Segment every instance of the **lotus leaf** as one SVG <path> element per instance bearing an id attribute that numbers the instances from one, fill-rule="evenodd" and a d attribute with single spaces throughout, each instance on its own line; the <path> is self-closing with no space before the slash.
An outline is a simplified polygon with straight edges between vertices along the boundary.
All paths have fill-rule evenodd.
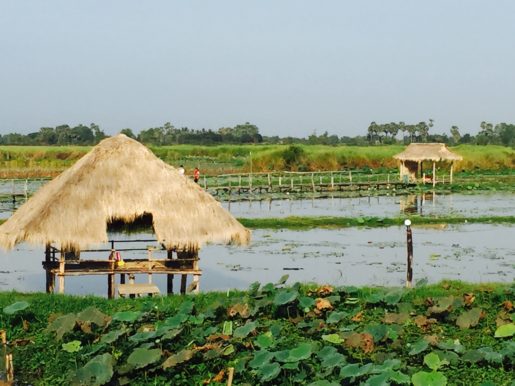
<path id="1" fill-rule="evenodd" d="M 110 353 L 106 353 L 95 357 L 89 361 L 86 365 L 78 370 L 77 371 L 72 381 L 72 384 L 77 385 L 89 385 L 93 386 L 106 384 L 110 381 L 113 375 L 113 366 L 114 360 Z"/>
<path id="2" fill-rule="evenodd" d="M 165 360 L 162 365 L 163 369 L 168 369 L 166 368 L 174 367 L 177 365 L 190 360 L 193 356 L 194 355 L 194 351 L 193 350 L 185 349 L 186 350 L 181 350 L 181 351 L 174 355 L 172 355 Z"/>
<path id="3" fill-rule="evenodd" d="M 335 344 L 339 344 L 343 343 L 344 340 L 337 334 L 328 334 L 326 335 L 322 335 L 322 339 L 325 341 Z"/>
<path id="4" fill-rule="evenodd" d="M 247 337 L 250 333 L 256 329 L 257 323 L 255 322 L 247 322 L 246 324 L 235 329 L 233 335 L 236 338 L 243 338 Z"/>
<path id="5" fill-rule="evenodd" d="M 225 321 L 223 325 L 222 333 L 225 335 L 231 336 L 233 333 L 233 322 L 231 321 Z"/>
<path id="6" fill-rule="evenodd" d="M 347 378 L 352 378 L 356 377 L 360 375 L 360 365 L 358 364 L 349 364 L 343 367 L 342 366 L 340 373 L 340 377 L 344 379 Z"/>
<path id="7" fill-rule="evenodd" d="M 444 375 L 436 371 L 430 372 L 421 371 L 416 373 L 412 376 L 411 380 L 414 386 L 447 386 L 447 379 Z"/>
<path id="8" fill-rule="evenodd" d="M 315 303 L 315 301 L 313 298 L 305 296 L 301 296 L 300 298 L 299 296 L 299 306 L 303 309 L 309 309 L 313 307 Z"/>
<path id="9" fill-rule="evenodd" d="M 513 323 L 508 323 L 510 324 L 505 324 L 498 327 L 495 332 L 495 337 L 498 338 L 510 337 L 514 335 L 515 333 L 515 324 Z"/>
<path id="10" fill-rule="evenodd" d="M 259 347 L 263 349 L 273 346 L 274 342 L 274 339 L 271 332 L 270 331 L 266 332 L 266 333 L 259 335 L 255 341 L 255 344 Z"/>
<path id="11" fill-rule="evenodd" d="M 257 352 L 256 352 L 253 359 L 249 362 L 249 366 L 252 368 L 259 368 L 263 366 L 265 364 L 270 362 L 274 357 L 274 353 L 272 353 L 266 350 L 261 350 Z"/>
<path id="12" fill-rule="evenodd" d="M 168 318 L 164 321 L 164 325 L 166 325 L 172 328 L 177 328 L 181 326 L 187 319 L 188 321 L 188 315 L 180 313 Z"/>
<path id="13" fill-rule="evenodd" d="M 110 344 L 114 342 L 122 335 L 127 332 L 124 330 L 113 330 L 115 331 L 111 331 L 103 335 L 102 336 L 100 339 L 100 343 Z"/>
<path id="14" fill-rule="evenodd" d="M 93 323 L 100 327 L 104 327 L 111 319 L 109 316 L 103 313 L 94 307 L 88 307 L 78 314 L 77 315 L 77 320 L 80 324 L 82 322 L 89 323 Z"/>
<path id="15" fill-rule="evenodd" d="M 12 304 L 3 308 L 3 312 L 8 315 L 12 315 L 16 313 L 24 310 L 29 307 L 29 303 L 25 301 L 20 301 Z"/>
<path id="16" fill-rule="evenodd" d="M 274 362 L 275 363 L 267 363 L 262 366 L 258 369 L 258 375 L 261 379 L 262 382 L 268 382 L 276 378 L 280 373 L 281 368 L 279 364 Z"/>
<path id="17" fill-rule="evenodd" d="M 291 302 L 298 298 L 298 292 L 296 291 L 284 290 L 280 290 L 275 296 L 273 302 L 276 305 L 283 305 Z"/>
<path id="18" fill-rule="evenodd" d="M 312 345 L 309 343 L 302 343 L 297 346 L 297 347 L 290 350 L 287 362 L 292 362 L 304 360 L 310 357 L 312 353 Z"/>
<path id="19" fill-rule="evenodd" d="M 47 330 L 50 332 L 55 332 L 57 340 L 61 340 L 64 335 L 69 332 L 73 330 L 76 324 L 76 315 L 72 313 L 61 316 L 56 319 L 48 326 Z"/>
<path id="20" fill-rule="evenodd" d="M 416 355 L 426 350 L 429 346 L 429 344 L 425 339 L 421 338 L 411 345 L 411 350 L 409 351 L 409 355 Z"/>
<path id="21" fill-rule="evenodd" d="M 384 300 L 386 304 L 390 305 L 394 305 L 398 303 L 402 298 L 404 294 L 404 291 L 400 290 L 389 291 L 384 297 Z"/>
<path id="22" fill-rule="evenodd" d="M 277 285 L 284 285 L 287 281 L 289 277 L 289 275 L 287 274 L 285 275 L 284 275 L 280 278 L 276 284 Z"/>
<path id="23" fill-rule="evenodd" d="M 478 324 L 481 317 L 482 311 L 480 308 L 474 308 L 472 309 L 464 312 L 457 318 L 456 323 L 460 328 L 465 329 L 476 326 Z"/>
<path id="24" fill-rule="evenodd" d="M 136 311 L 122 311 L 114 314 L 112 318 L 113 320 L 118 321 L 130 323 L 132 323 L 139 319 L 142 315 L 142 312 Z"/>
<path id="25" fill-rule="evenodd" d="M 77 340 L 73 340 L 73 341 L 67 343 L 63 343 L 62 345 L 62 349 L 67 352 L 70 353 L 74 353 L 79 351 L 82 349 L 81 344 L 81 342 Z"/>
<path id="26" fill-rule="evenodd" d="M 154 349 L 136 348 L 129 356 L 127 359 L 127 363 L 131 365 L 136 369 L 142 368 L 147 366 L 158 361 L 161 357 L 162 353 L 160 349 Z"/>
<path id="27" fill-rule="evenodd" d="M 436 371 L 443 366 L 450 363 L 446 360 L 441 360 L 437 354 L 433 352 L 430 353 L 424 356 L 424 362 L 428 367 L 434 371 Z"/>
<path id="28" fill-rule="evenodd" d="M 342 312 L 334 311 L 329 314 L 326 320 L 327 323 L 329 324 L 333 324 L 337 323 L 349 315 L 347 312 Z"/>

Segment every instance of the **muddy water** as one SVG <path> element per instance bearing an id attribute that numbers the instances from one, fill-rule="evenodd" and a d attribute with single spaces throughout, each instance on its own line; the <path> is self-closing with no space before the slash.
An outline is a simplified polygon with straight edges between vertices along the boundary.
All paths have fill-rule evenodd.
<path id="1" fill-rule="evenodd" d="M 267 282 L 278 280 L 283 274 L 289 274 L 291 284 L 295 281 L 325 283 L 337 285 L 400 285 L 404 284 L 406 255 L 405 232 L 403 227 L 391 227 L 383 229 L 363 229 L 292 231 L 278 231 L 258 230 L 253 232 L 253 242 L 249 247 L 207 246 L 200 252 L 202 273 L 201 290 L 226 290 L 232 288 L 246 288 L 253 281 Z M 447 279 L 458 279 L 473 282 L 513 282 L 515 275 L 515 245 L 513 241 L 515 226 L 480 224 L 426 228 L 414 227 L 414 280 L 426 278 L 431 282 Z M 40 266 L 44 250 L 24 244 L 10 253 L 0 252 L 0 290 L 45 291 L 44 272 Z M 107 289 L 107 278 L 103 276 L 66 277 L 66 292 L 77 294 L 96 294 L 105 296 Z M 116 239 L 133 239 L 152 238 L 152 235 L 111 235 Z M 154 281 L 164 293 L 166 287 L 164 275 L 154 275 Z M 124 257 L 134 257 L 136 252 L 121 252 Z M 145 282 L 147 277 L 138 277 L 136 281 Z M 98 255 L 94 258 L 108 258 Z"/>
<path id="2" fill-rule="evenodd" d="M 330 216 L 353 217 L 365 216 L 388 217 L 395 217 L 405 213 L 411 213 L 428 216 L 445 215 L 470 216 L 515 216 L 515 198 L 513 194 L 497 192 L 477 195 L 458 194 L 438 195 L 430 193 L 417 195 L 361 197 L 347 198 L 306 199 L 298 200 L 274 200 L 225 202 L 221 204 L 236 217 L 247 218 L 281 217 L 294 216 Z"/>

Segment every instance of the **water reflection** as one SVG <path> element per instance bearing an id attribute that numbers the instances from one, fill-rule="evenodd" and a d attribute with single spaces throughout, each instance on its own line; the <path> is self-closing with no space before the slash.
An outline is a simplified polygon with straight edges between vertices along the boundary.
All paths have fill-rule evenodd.
<path id="1" fill-rule="evenodd" d="M 353 217 L 365 216 L 382 217 L 396 217 L 403 214 L 417 214 L 425 216 L 440 216 L 445 215 L 468 216 L 515 216 L 515 202 L 513 194 L 504 192 L 477 195 L 457 194 L 440 195 L 431 193 L 397 196 L 340 197 L 315 198 L 254 200 L 225 202 L 220 203 L 236 217 L 251 218 L 283 217 L 292 216 L 330 216 Z"/>
<path id="2" fill-rule="evenodd" d="M 202 291 L 236 288 L 245 288 L 254 281 L 266 282 L 278 280 L 283 274 L 290 274 L 290 281 L 326 283 L 337 285 L 402 285 L 405 279 L 406 251 L 406 238 L 404 227 L 389 227 L 389 228 L 325 230 L 315 229 L 309 231 L 269 230 L 254 230 L 252 245 L 245 247 L 209 245 L 202 249 L 200 255 L 200 266 L 203 271 L 200 287 Z M 506 225 L 480 224 L 413 227 L 414 251 L 414 279 L 428 278 L 431 283 L 444 279 L 456 279 L 473 282 L 513 282 L 515 275 L 515 247 L 512 242 L 514 227 Z M 41 265 L 43 249 L 24 244 L 10 252 L 0 252 L 0 290 L 44 291 L 44 272 Z M 107 295 L 107 278 L 103 275 L 66 278 L 66 293 Z M 162 293 L 166 292 L 166 275 L 153 274 L 153 281 L 160 289 Z M 114 238 L 128 238 L 133 239 L 152 238 L 152 235 L 138 234 L 134 235 L 110 235 Z M 136 281 L 145 283 L 147 275 L 141 275 Z M 173 287 L 178 288 L 178 280 Z"/>

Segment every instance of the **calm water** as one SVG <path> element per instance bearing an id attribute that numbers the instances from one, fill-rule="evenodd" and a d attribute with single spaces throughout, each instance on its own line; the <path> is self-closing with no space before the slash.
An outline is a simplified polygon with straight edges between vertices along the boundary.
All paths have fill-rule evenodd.
<path id="1" fill-rule="evenodd" d="M 252 201 L 225 202 L 221 204 L 236 217 L 243 218 L 282 217 L 293 216 L 331 216 L 354 217 L 365 216 L 388 217 L 395 217 L 407 213 L 414 213 L 429 216 L 443 215 L 474 216 L 515 216 L 515 195 L 503 192 L 487 194 L 463 194 L 435 195 L 431 193 L 422 195 L 388 196 L 314 199 L 292 200 L 274 200 Z"/>
<path id="2" fill-rule="evenodd" d="M 258 230 L 253 232 L 253 242 L 249 247 L 211 246 L 204 247 L 200 254 L 202 270 L 201 290 L 226 290 L 232 288 L 246 288 L 253 281 L 268 282 L 277 280 L 284 274 L 290 274 L 290 283 L 311 281 L 341 285 L 402 285 L 405 277 L 406 248 L 404 227 L 390 227 L 382 229 L 361 229 L 292 231 L 286 230 L 280 231 Z M 515 275 L 515 244 L 513 238 L 515 227 L 505 225 L 470 224 L 459 226 L 414 228 L 414 280 L 426 278 L 431 282 L 447 279 L 458 279 L 473 282 L 513 282 Z M 23 244 L 11 252 L 0 252 L 0 290 L 45 291 L 45 276 L 41 264 L 44 249 Z M 76 294 L 96 294 L 105 296 L 107 291 L 106 276 L 66 277 L 66 292 Z M 111 235 L 116 239 L 151 239 L 153 235 Z M 154 281 L 165 292 L 165 276 L 154 275 Z M 107 258 L 107 253 L 88 256 L 82 258 Z M 121 252 L 124 257 L 136 256 L 136 252 Z M 142 275 L 136 281 L 146 282 L 147 278 Z M 141 257 L 146 252 L 139 252 Z"/>

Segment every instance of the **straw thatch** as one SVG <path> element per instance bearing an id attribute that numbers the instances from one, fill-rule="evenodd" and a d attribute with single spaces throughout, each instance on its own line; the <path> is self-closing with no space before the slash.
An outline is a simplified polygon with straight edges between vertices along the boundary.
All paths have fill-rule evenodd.
<path id="1" fill-rule="evenodd" d="M 444 161 L 460 161 L 464 158 L 456 154 L 449 151 L 445 144 L 441 143 L 411 143 L 404 151 L 394 156 L 393 158 L 403 161 L 413 161 L 417 162 L 426 161 L 433 161 L 437 162 Z"/>
<path id="2" fill-rule="evenodd" d="M 169 249 L 196 250 L 208 242 L 247 244 L 251 233 L 245 228 L 208 193 L 195 183 L 159 159 L 148 149 L 137 141 L 121 134 L 102 141 L 70 168 L 44 186 L 12 215 L 0 228 L 0 246 L 9 249 L 18 243 L 26 241 L 35 244 L 45 245 L 50 243 L 60 245 L 63 250 L 79 250 L 108 241 L 107 224 L 114 220 L 130 223 L 140 216 L 151 213 L 157 240 Z"/>

